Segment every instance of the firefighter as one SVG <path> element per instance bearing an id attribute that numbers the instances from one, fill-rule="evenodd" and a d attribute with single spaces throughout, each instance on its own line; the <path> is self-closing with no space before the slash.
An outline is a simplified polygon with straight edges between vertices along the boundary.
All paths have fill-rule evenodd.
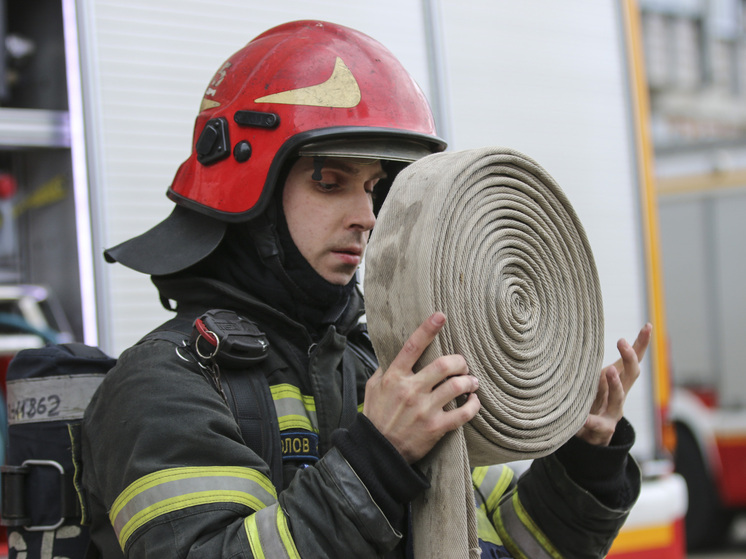
<path id="1" fill-rule="evenodd" d="M 151 276 L 164 305 L 177 315 L 162 328 L 163 338 L 150 336 L 123 353 L 87 408 L 83 429 L 83 479 L 91 521 L 92 557 L 407 557 L 408 503 L 429 486 L 416 464 L 445 433 L 468 422 L 478 411 L 477 384 L 460 355 L 443 356 L 414 375 L 411 368 L 447 320 L 441 312 L 424 320 L 385 375 L 379 370 L 360 318 L 365 311 L 356 276 L 378 208 L 398 170 L 421 157 L 445 149 L 422 91 L 392 54 L 376 41 L 354 30 L 326 22 L 301 20 L 269 29 L 225 61 L 207 87 L 195 125 L 192 153 L 178 170 L 167 194 L 176 204 L 170 216 L 149 231 L 106 251 L 106 258 Z M 582 432 L 553 455 L 537 462 L 514 490 L 530 518 L 511 516 L 511 503 L 498 514 L 499 496 L 516 485 L 508 468 L 475 471 L 485 556 L 502 557 L 541 546 L 569 557 L 603 557 L 639 492 L 639 470 L 627 453 L 633 442 L 633 428 L 621 417 L 624 395 L 637 376 L 650 331 L 645 328 L 634 346 L 620 342 L 621 361 L 603 372 L 598 403 Z M 173 342 L 167 332 L 195 323 L 186 340 Z M 468 396 L 461 407 L 444 412 L 443 405 L 459 395 Z M 222 339 L 235 339 L 237 329 L 245 336 L 227 350 Z"/>

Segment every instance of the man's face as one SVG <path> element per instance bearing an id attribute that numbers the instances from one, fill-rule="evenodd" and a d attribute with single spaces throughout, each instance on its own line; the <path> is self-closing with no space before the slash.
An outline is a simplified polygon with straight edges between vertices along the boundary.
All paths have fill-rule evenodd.
<path id="1" fill-rule="evenodd" d="M 373 210 L 373 190 L 377 182 L 386 176 L 379 161 L 344 158 L 324 158 L 321 173 L 321 180 L 314 180 L 314 160 L 310 157 L 302 157 L 292 167 L 285 184 L 283 194 L 283 207 L 291 237 L 302 255 L 319 275 L 331 283 L 341 285 L 349 283 L 361 262 L 370 232 L 376 220 Z"/>

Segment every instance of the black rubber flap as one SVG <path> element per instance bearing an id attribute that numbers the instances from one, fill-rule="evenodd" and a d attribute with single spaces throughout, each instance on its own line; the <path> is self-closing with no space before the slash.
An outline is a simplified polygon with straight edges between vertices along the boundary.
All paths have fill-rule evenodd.
<path id="1" fill-rule="evenodd" d="M 177 206 L 167 218 L 146 232 L 105 251 L 104 256 L 108 262 L 118 262 L 137 271 L 151 275 L 166 275 L 180 271 L 198 262 L 210 254 L 219 244 L 225 233 L 228 224 L 197 212 Z"/>

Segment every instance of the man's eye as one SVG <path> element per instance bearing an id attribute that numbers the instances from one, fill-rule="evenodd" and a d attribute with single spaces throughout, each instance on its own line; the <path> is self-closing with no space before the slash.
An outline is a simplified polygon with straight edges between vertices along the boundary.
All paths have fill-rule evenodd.
<path id="1" fill-rule="evenodd" d="M 379 181 L 375 180 L 376 181 L 370 181 L 372 182 L 367 185 L 366 186 L 366 191 L 370 194 L 375 201 L 377 194 L 376 184 L 377 185 Z"/>
<path id="2" fill-rule="evenodd" d="M 319 187 L 323 190 L 332 190 L 337 187 L 337 183 L 327 183 L 320 181 L 317 182 L 317 183 Z"/>

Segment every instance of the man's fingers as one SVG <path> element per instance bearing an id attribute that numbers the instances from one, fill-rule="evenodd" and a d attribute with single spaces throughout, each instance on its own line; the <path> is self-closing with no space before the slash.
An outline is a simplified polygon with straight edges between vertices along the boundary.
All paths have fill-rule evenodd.
<path id="1" fill-rule="evenodd" d="M 473 393 L 478 389 L 478 379 L 470 375 L 464 375 L 462 376 L 452 376 L 439 385 L 434 389 L 432 394 L 433 400 L 433 405 L 439 408 L 443 407 L 449 402 L 461 395 Z"/>
<path id="2" fill-rule="evenodd" d="M 481 403 L 476 393 L 471 393 L 462 405 L 454 409 L 444 412 L 448 422 L 446 430 L 451 431 L 465 424 L 475 417 L 481 408 Z"/>
<path id="3" fill-rule="evenodd" d="M 450 377 L 465 375 L 469 372 L 467 363 L 464 357 L 457 354 L 451 355 L 441 356 L 418 372 L 417 376 L 422 385 L 428 387 L 428 390 L 432 389 Z"/>
<path id="4" fill-rule="evenodd" d="M 591 414 L 598 414 L 602 412 L 607 402 L 609 388 L 606 373 L 607 370 L 614 368 L 613 364 L 602 371 L 599 379 L 598 390 L 590 411 Z"/>
<path id="5" fill-rule="evenodd" d="M 608 445 L 613 435 L 617 424 L 623 413 L 623 408 L 626 395 L 640 374 L 639 362 L 643 357 L 651 340 L 652 325 L 648 322 L 640 331 L 635 341 L 632 345 L 622 339 L 618 341 L 617 346 L 621 357 L 613 364 L 604 368 L 601 373 L 597 395 L 592 406 L 591 411 L 584 425 L 576 435 L 594 445 Z"/>
<path id="6" fill-rule="evenodd" d="M 445 324 L 446 318 L 442 312 L 436 312 L 429 317 L 416 329 L 405 343 L 403 347 L 391 364 L 392 368 L 406 371 L 410 371 L 425 350 Z"/>
<path id="7" fill-rule="evenodd" d="M 613 365 L 619 371 L 622 378 L 622 382 L 626 393 L 631 387 L 639 375 L 639 363 L 644 356 L 651 340 L 652 324 L 648 323 L 640 330 L 635 341 L 631 346 L 624 340 L 619 340 L 617 347 L 621 356 Z"/>
<path id="8" fill-rule="evenodd" d="M 652 323 L 647 323 L 641 330 L 632 346 L 636 353 L 638 361 L 642 361 L 650 342 L 652 334 Z"/>
<path id="9" fill-rule="evenodd" d="M 434 423 L 434 430 L 437 434 L 438 440 L 448 432 L 452 431 L 465 424 L 475 417 L 481 408 L 481 404 L 476 393 L 471 393 L 463 404 L 459 406 L 446 411 L 441 409 L 438 413 Z"/>
<path id="10" fill-rule="evenodd" d="M 651 338 L 652 328 L 652 324 L 648 323 L 640 330 L 634 343 L 630 346 L 635 355 L 637 362 L 641 361 L 643 358 L 649 345 Z M 618 342 L 617 346 L 622 354 L 622 358 L 613 364 L 620 370 L 624 367 L 624 354 Z M 625 341 L 625 345 L 629 345 L 626 341 Z"/>
<path id="11" fill-rule="evenodd" d="M 622 366 L 617 368 L 625 394 L 629 391 L 631 387 L 640 375 L 640 371 L 638 354 L 634 347 L 624 340 L 620 340 L 617 345 L 619 351 L 621 355 Z"/>
<path id="12" fill-rule="evenodd" d="M 617 420 L 621 418 L 622 414 L 625 397 L 626 392 L 624 388 L 619 374 L 615 368 L 611 367 L 606 372 L 606 378 L 608 386 L 608 396 L 605 414 Z"/>

